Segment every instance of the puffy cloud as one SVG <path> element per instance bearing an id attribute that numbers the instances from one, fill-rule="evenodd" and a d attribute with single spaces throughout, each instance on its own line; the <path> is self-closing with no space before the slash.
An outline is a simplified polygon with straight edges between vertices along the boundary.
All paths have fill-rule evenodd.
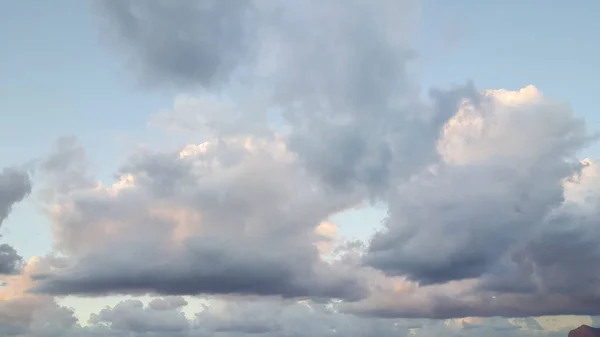
<path id="1" fill-rule="evenodd" d="M 133 157 L 122 169 L 122 182 L 109 187 L 99 186 L 73 190 L 57 199 L 63 201 L 54 208 L 54 231 L 57 248 L 71 259 L 71 266 L 50 275 L 39 275 L 37 291 L 58 294 L 154 293 L 171 294 L 229 293 L 275 295 L 286 297 L 306 296 L 333 297 L 355 299 L 362 296 L 364 287 L 341 266 L 322 261 L 315 244 L 323 239 L 315 230 L 323 219 L 355 202 L 353 195 L 335 195 L 327 192 L 310 178 L 297 164 L 280 140 L 242 139 L 228 139 L 187 147 L 182 152 L 164 153 L 141 153 Z"/>
<path id="2" fill-rule="evenodd" d="M 198 126 L 210 140 L 175 152 L 142 151 L 128 160 L 118 174 L 123 182 L 108 188 L 89 182 L 80 159 L 58 155 L 72 150 L 60 149 L 46 161 L 75 160 L 81 172 L 47 179 L 62 181 L 75 179 L 84 183 L 54 189 L 53 228 L 57 249 L 71 258 L 69 268 L 47 275 L 38 275 L 38 291 L 57 294 L 154 293 L 171 294 L 228 293 L 357 299 L 365 296 L 364 281 L 342 263 L 323 261 L 317 247 L 324 239 L 315 229 L 331 215 L 362 202 L 366 195 L 379 195 L 385 190 L 394 153 L 390 146 L 402 147 L 398 155 L 405 155 L 414 138 L 398 140 L 402 121 L 412 119 L 410 132 L 429 141 L 422 146 L 427 158 L 410 166 L 415 168 L 435 154 L 435 136 L 466 90 L 436 95 L 432 104 L 409 99 L 411 85 L 406 72 L 407 50 L 404 45 L 406 23 L 398 18 L 409 18 L 414 6 L 412 1 L 385 1 L 379 6 L 369 6 L 360 1 L 346 2 L 342 5 L 317 1 L 294 4 L 284 1 L 222 3 L 211 1 L 172 3 L 153 1 L 143 4 L 128 1 L 100 3 L 104 14 L 143 66 L 143 73 L 161 81 L 217 89 L 218 82 L 227 83 L 227 76 L 243 69 L 242 98 L 254 97 L 251 106 L 266 105 L 265 109 L 246 109 L 230 104 L 215 104 L 198 112 Z M 281 137 L 271 131 L 258 133 L 253 129 L 228 130 L 226 126 L 242 120 L 261 121 L 274 109 L 290 127 Z M 355 34 L 358 26 L 364 27 L 364 33 Z M 339 42 L 339 49 L 326 47 Z M 401 34 L 387 34 L 393 28 Z M 372 117 L 374 122 L 360 127 Z"/>
<path id="3" fill-rule="evenodd" d="M 574 116 L 568 106 L 549 100 L 531 86 L 518 91 L 487 91 L 477 107 L 467 102 L 446 125 L 438 146 L 442 160 L 397 187 L 389 201 L 389 217 L 386 221 L 386 229 L 374 236 L 364 257 L 366 263 L 409 284 L 420 284 L 404 292 L 391 287 L 361 304 L 349 306 L 350 310 L 385 316 L 442 318 L 469 316 L 493 316 L 516 317 L 565 314 L 597 314 L 600 309 L 596 304 L 597 292 L 593 286 L 600 275 L 588 266 L 597 264 L 597 233 L 592 229 L 597 225 L 595 180 L 597 168 L 588 160 L 581 163 L 576 160 L 577 152 L 590 142 L 584 122 Z"/>
<path id="4" fill-rule="evenodd" d="M 542 97 L 535 88 L 530 86 L 517 92 L 497 91 L 488 92 L 478 107 L 468 103 L 448 122 L 439 143 L 444 161 L 429 168 L 411 181 L 399 186 L 390 200 L 390 216 L 387 222 L 387 231 L 376 235 L 371 244 L 367 262 L 391 274 L 401 274 L 425 284 L 478 277 L 490 270 L 507 251 L 520 244 L 545 223 L 550 212 L 563 202 L 563 180 L 575 173 L 578 167 L 568 161 L 575 161 L 576 152 L 588 141 L 583 121 L 573 118 L 570 108 Z"/>

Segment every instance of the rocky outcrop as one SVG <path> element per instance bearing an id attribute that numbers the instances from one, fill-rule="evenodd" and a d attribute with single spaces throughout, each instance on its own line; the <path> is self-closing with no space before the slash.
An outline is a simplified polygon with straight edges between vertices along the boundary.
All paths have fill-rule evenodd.
<path id="1" fill-rule="evenodd" d="M 600 337 L 600 328 L 596 328 L 585 325 L 583 325 L 571 331 L 570 331 L 568 335 L 568 337 Z"/>

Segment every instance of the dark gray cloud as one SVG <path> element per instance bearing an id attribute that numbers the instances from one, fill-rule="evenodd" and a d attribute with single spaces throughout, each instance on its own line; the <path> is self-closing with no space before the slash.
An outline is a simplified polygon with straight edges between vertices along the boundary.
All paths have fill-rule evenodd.
<path id="1" fill-rule="evenodd" d="M 194 329 L 193 322 L 187 319 L 181 310 L 187 303 L 181 298 L 156 298 L 147 306 L 143 306 L 139 301 L 131 300 L 121 302 L 112 307 L 107 307 L 100 311 L 92 314 L 88 322 L 80 322 L 72 309 L 59 305 L 53 298 L 46 296 L 35 296 L 21 292 L 22 288 L 31 283 L 30 274 L 47 270 L 49 266 L 45 259 L 30 260 L 25 267 L 23 275 L 11 276 L 7 285 L 0 289 L 0 331 L 3 336 L 26 337 L 127 337 L 131 336 L 140 337 L 154 336 L 181 337 L 189 336 Z"/>
<path id="2" fill-rule="evenodd" d="M 22 258 L 13 247 L 7 244 L 0 244 L 0 274 L 10 274 L 18 271 L 22 263 Z"/>
<path id="3" fill-rule="evenodd" d="M 548 213 L 563 201 L 561 180 L 574 172 L 572 167 L 565 164 L 553 169 L 543 162 L 532 166 L 529 174 L 503 164 L 494 164 L 454 166 L 443 166 L 438 168 L 436 173 L 403 187 L 399 192 L 390 211 L 387 227 L 391 230 L 377 234 L 371 243 L 366 262 L 393 275 L 405 275 L 421 284 L 442 283 L 454 280 L 478 277 L 490 270 L 508 249 L 521 243 L 521 238 L 527 238 L 536 227 L 540 227 Z"/>
<path id="4" fill-rule="evenodd" d="M 154 247 L 142 248 L 139 244 L 132 246 L 119 246 L 97 255 L 89 255 L 79 261 L 77 265 L 61 273 L 45 276 L 36 274 L 35 279 L 41 283 L 33 291 L 55 295 L 83 294 L 88 295 L 157 293 L 170 295 L 233 294 L 275 295 L 285 297 L 314 297 L 356 299 L 364 297 L 365 291 L 363 285 L 349 275 L 344 275 L 343 270 L 333 268 L 319 261 L 315 248 L 305 251 L 295 251 L 292 247 L 266 242 L 251 244 L 247 242 L 228 242 L 208 237 L 189 240 L 183 252 L 174 255 Z M 139 261 L 141 255 L 145 261 Z"/>

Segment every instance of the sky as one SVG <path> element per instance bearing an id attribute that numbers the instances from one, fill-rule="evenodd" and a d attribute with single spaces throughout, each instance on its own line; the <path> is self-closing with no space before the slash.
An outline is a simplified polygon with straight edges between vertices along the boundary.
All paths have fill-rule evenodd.
<path id="1" fill-rule="evenodd" d="M 575 3 L 539 1 L 348 0 L 258 1 L 177 0 L 30 1 L 0 2 L 0 114 L 0 278 L 0 335 L 7 336 L 361 336 L 564 336 L 579 324 L 597 325 L 600 314 L 598 228 L 600 193 L 600 149 L 595 140 L 600 124 L 595 101 L 600 49 L 597 45 L 599 2 L 582 0 Z"/>

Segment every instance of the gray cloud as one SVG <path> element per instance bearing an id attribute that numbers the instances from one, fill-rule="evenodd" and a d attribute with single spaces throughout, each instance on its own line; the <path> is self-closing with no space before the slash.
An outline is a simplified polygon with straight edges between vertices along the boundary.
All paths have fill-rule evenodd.
<path id="1" fill-rule="evenodd" d="M 588 266 L 595 264 L 598 257 L 594 242 L 599 238 L 595 232 L 598 194 L 596 178 L 597 166 L 592 162 L 578 163 L 574 155 L 592 139 L 586 133 L 583 121 L 574 117 L 568 107 L 543 97 L 534 87 L 528 87 L 519 92 L 499 91 L 488 93 L 479 109 L 467 104 L 446 126 L 438 147 L 443 160 L 397 188 L 391 196 L 386 229 L 374 236 L 363 258 L 365 263 L 388 274 L 416 282 L 419 287 L 397 293 L 390 288 L 358 305 L 349 305 L 348 310 L 377 316 L 445 318 L 471 316 L 492 316 L 515 317 L 568 314 L 598 314 L 598 291 L 593 287 L 600 275 Z M 397 298 L 399 303 L 389 304 L 390 298 Z"/>
<path id="2" fill-rule="evenodd" d="M 166 310 L 170 310 L 183 307 L 189 303 L 182 297 L 176 296 L 171 296 L 173 297 L 156 298 L 151 301 L 148 305 L 151 309 L 159 311 Z"/>
<path id="3" fill-rule="evenodd" d="M 481 139 L 471 139 L 465 148 L 458 148 L 457 154 L 477 156 L 463 159 L 462 163 L 452 162 L 439 164 L 432 172 L 425 172 L 415 180 L 400 187 L 390 200 L 390 216 L 386 223 L 387 231 L 377 234 L 373 239 L 366 259 L 367 263 L 393 275 L 403 275 L 422 284 L 440 283 L 478 277 L 490 271 L 507 252 L 524 244 L 542 228 L 547 227 L 546 221 L 549 214 L 563 203 L 563 180 L 577 173 L 580 167 L 575 160 L 576 151 L 588 143 L 583 122 L 572 117 L 568 108 L 545 101 L 537 102 L 531 97 L 527 112 L 502 101 L 502 96 L 486 96 L 486 103 L 475 109 L 481 117 L 463 115 L 463 123 L 471 123 L 471 129 L 476 129 L 479 122 L 492 129 L 478 135 Z M 505 139 L 513 148 L 493 147 L 482 153 L 479 147 L 490 141 L 499 142 Z M 445 141 L 447 152 L 452 153 L 452 145 L 457 144 L 453 129 L 448 129 Z M 517 134 L 521 130 L 535 129 L 535 135 Z M 457 118 L 453 122 L 456 129 L 463 128 Z M 451 154 L 447 154 L 447 160 L 452 160 Z M 467 105 L 464 110 L 475 108 Z M 543 125 L 537 122 L 545 118 Z"/>
<path id="4" fill-rule="evenodd" d="M 153 293 L 175 295 L 219 294 L 237 294 L 278 295 L 284 297 L 314 297 L 356 299 L 363 297 L 365 291 L 360 283 L 349 276 L 344 276 L 343 270 L 337 270 L 317 261 L 316 248 L 306 252 L 298 252 L 291 247 L 265 242 L 253 247 L 249 242 L 226 242 L 218 239 L 207 237 L 189 241 L 184 251 L 174 256 L 155 247 L 142 248 L 139 244 L 122 248 L 117 247 L 100 255 L 88 255 L 70 269 L 56 275 L 36 275 L 35 279 L 42 284 L 33 289 L 38 292 L 56 295 L 81 294 L 93 295 L 116 294 L 134 294 Z M 139 262 L 139 255 L 151 262 Z M 273 252 L 264 252 L 266 248 Z"/>
<path id="5" fill-rule="evenodd" d="M 91 187 L 94 183 L 90 176 L 90 170 L 84 149 L 73 136 L 57 138 L 50 154 L 43 158 L 38 163 L 38 171 L 45 179 L 45 184 L 41 192 L 42 198 L 48 200 L 58 196 L 67 195 L 72 191 L 85 187 Z"/>
<path id="6" fill-rule="evenodd" d="M 367 336 L 371 335 L 388 336 L 406 334 L 410 328 L 423 327 L 427 322 L 423 320 L 413 320 L 375 319 L 357 317 L 338 313 L 331 307 L 309 301 L 303 302 L 285 302 L 251 298 L 234 301 L 216 301 L 215 304 L 203 311 L 195 315 L 198 326 L 210 332 L 219 332 L 229 336 L 240 336 L 250 334 L 260 334 L 271 336 L 291 335 L 296 336 Z"/>
<path id="7" fill-rule="evenodd" d="M 329 297 L 355 299 L 364 296 L 365 290 L 361 282 L 341 266 L 328 264 L 319 257 L 315 243 L 322 239 L 314 233 L 321 220 L 357 201 L 354 196 L 331 194 L 311 183 L 311 178 L 295 164 L 295 158 L 278 141 L 250 138 L 223 140 L 186 148 L 180 153 L 161 153 L 141 152 L 131 158 L 121 171 L 122 178 L 132 177 L 129 186 L 126 179 L 111 187 L 86 187 L 70 190 L 57 198 L 65 207 L 54 214 L 54 230 L 57 247 L 71 258 L 70 267 L 37 277 L 38 285 L 34 291 L 55 294 L 157 293 L 164 294 L 245 294 L 278 295 L 285 297 Z"/>
<path id="8" fill-rule="evenodd" d="M 221 2 L 108 2 L 100 5 L 120 40 L 142 66 L 141 75 L 152 82 L 190 88 L 201 86 L 213 96 L 225 88 L 234 96 L 224 113 L 197 109 L 199 128 L 210 141 L 175 152 L 140 151 L 124 163 L 115 186 L 96 186 L 82 168 L 70 173 L 84 183 L 68 184 L 67 175 L 48 176 L 55 196 L 56 209 L 52 216 L 57 248 L 69 257 L 69 267 L 39 276 L 37 291 L 59 294 L 152 293 L 173 294 L 247 294 L 289 297 L 333 297 L 361 301 L 339 305 L 346 312 L 375 316 L 444 318 L 467 316 L 521 316 L 546 314 L 597 313 L 596 273 L 585 266 L 596 262 L 594 195 L 577 199 L 578 176 L 591 172 L 575 158 L 590 141 L 583 121 L 575 117 L 568 106 L 547 98 L 530 86 L 518 92 L 498 91 L 479 93 L 471 83 L 448 90 L 432 90 L 425 100 L 410 73 L 411 52 L 406 34 L 417 6 L 412 1 L 381 1 L 376 3 L 359 1 L 332 2 L 312 1 L 293 3 L 287 1 Z M 375 234 L 362 256 L 345 256 L 330 263 L 318 254 L 316 228 L 322 220 L 369 200 L 385 201 L 389 208 L 384 231 Z M 274 128 L 230 127 L 240 120 L 270 126 L 273 114 L 281 125 Z M 363 290 L 365 278 L 370 280 L 369 293 Z M 264 331 L 253 323 L 250 331 Z"/>
<path id="9" fill-rule="evenodd" d="M 340 115 L 351 120 L 344 122 L 329 119 L 325 113 L 308 119 L 311 127 L 294 129 L 290 137 L 290 148 L 299 155 L 304 165 L 312 172 L 321 178 L 323 182 L 345 194 L 357 188 L 366 189 L 370 197 L 384 197 L 388 192 L 389 187 L 410 176 L 426 165 L 437 161 L 436 143 L 442 128 L 447 120 L 454 115 L 462 99 L 469 98 L 476 100 L 478 95 L 472 85 L 466 85 L 447 91 L 431 92 L 431 103 L 413 102 L 408 106 L 394 105 L 385 105 L 379 110 L 363 109 L 359 107 L 346 115 L 342 111 Z M 397 98 L 397 91 L 390 90 L 387 99 Z M 379 98 L 373 97 L 373 103 L 378 102 Z M 413 113 L 422 114 L 416 117 Z"/>
<path id="10" fill-rule="evenodd" d="M 503 163 L 493 164 L 440 167 L 436 173 L 403 187 L 398 193 L 386 224 L 390 230 L 376 235 L 371 243 L 366 262 L 393 275 L 404 275 L 423 284 L 440 283 L 468 278 L 476 278 L 487 272 L 513 245 L 517 245 L 536 227 L 541 226 L 546 215 L 563 201 L 561 181 L 573 172 L 569 165 L 558 163 L 554 169 L 542 162 L 531 167 L 531 173 L 524 173 Z"/>
<path id="11" fill-rule="evenodd" d="M 22 262 L 22 258 L 13 247 L 7 244 L 0 244 L 0 274 L 10 274 L 18 271 L 20 267 Z"/>
<path id="12" fill-rule="evenodd" d="M 4 221 L 9 214 L 15 204 L 23 200 L 31 191 L 31 183 L 29 175 L 24 171 L 14 168 L 4 168 L 0 173 L 0 224 Z"/>
<path id="13" fill-rule="evenodd" d="M 564 335 L 567 331 L 547 331 L 533 319 L 509 320 L 497 318 L 483 319 L 466 319 L 439 321 L 420 319 L 400 319 L 368 318 L 339 313 L 333 306 L 306 301 L 284 301 L 261 298 L 210 298 L 210 303 L 197 313 L 190 313 L 182 297 L 153 298 L 146 306 L 141 300 L 124 300 L 113 306 L 108 306 L 96 313 L 92 313 L 85 326 L 75 319 L 71 310 L 54 304 L 35 305 L 30 301 L 17 313 L 13 313 L 11 324 L 0 325 L 7 336 L 43 337 L 54 336 L 68 336 L 89 337 L 93 336 L 130 337 L 164 336 L 168 337 L 207 336 L 217 335 L 231 337 L 252 335 L 273 336 L 324 336 L 388 336 L 409 335 L 426 337 L 444 335 L 469 336 L 555 336 Z M 156 307 L 152 303 L 178 302 L 178 305 Z M 20 315 L 24 315 L 30 319 L 19 320 Z M 0 318 L 5 313 L 0 310 Z"/>
<path id="14" fill-rule="evenodd" d="M 0 173 L 0 227 L 8 216 L 15 204 L 21 201 L 30 193 L 32 188 L 29 173 L 15 168 L 4 168 Z M 10 274 L 18 271 L 22 261 L 22 258 L 13 247 L 4 243 L 0 245 L 0 274 Z"/>
<path id="15" fill-rule="evenodd" d="M 107 21 L 111 36 L 131 57 L 130 62 L 136 65 L 144 83 L 161 84 L 166 82 L 172 85 L 181 86 L 198 85 L 207 86 L 218 85 L 227 80 L 231 74 L 243 59 L 250 56 L 246 50 L 251 42 L 252 32 L 248 23 L 253 7 L 252 2 L 239 0 L 226 1 L 206 0 L 198 1 L 192 0 L 176 1 L 153 0 L 141 3 L 134 1 L 98 1 L 96 7 L 103 18 Z"/>
<path id="16" fill-rule="evenodd" d="M 477 95 L 472 85 L 447 92 L 433 91 L 431 102 L 420 102 L 418 87 L 411 78 L 408 63 L 415 57 L 407 43 L 418 6 L 416 1 L 381 1 L 374 5 L 360 1 L 329 2 L 309 1 L 296 3 L 274 0 L 215 5 L 213 1 L 186 2 L 168 6 L 161 1 L 151 1 L 142 5 L 128 1 L 105 3 L 109 8 L 108 17 L 116 21 L 115 27 L 147 27 L 149 33 L 166 22 L 172 23 L 158 34 L 131 35 L 128 45 L 145 56 L 148 44 L 161 51 L 149 55 L 168 53 L 169 57 L 159 62 L 147 62 L 149 71 L 162 72 L 167 67 L 181 67 L 181 73 L 164 72 L 163 83 L 179 80 L 184 73 L 188 83 L 211 87 L 204 77 L 196 77 L 196 67 L 214 68 L 216 62 L 229 62 L 231 53 L 238 55 L 237 66 L 246 70 L 239 81 L 229 86 L 246 109 L 234 109 L 236 117 L 222 118 L 233 110 L 218 109 L 219 116 L 211 115 L 210 107 L 200 106 L 197 112 L 203 118 L 191 118 L 189 111 L 172 116 L 182 119 L 179 123 L 161 113 L 160 119 L 171 125 L 189 125 L 201 120 L 201 125 L 224 132 L 224 125 L 257 122 L 257 118 L 265 119 L 265 111 L 246 107 L 257 105 L 266 110 L 277 109 L 281 118 L 290 125 L 289 146 L 300 158 L 303 165 L 333 188 L 346 192 L 359 189 L 373 197 L 379 197 L 394 180 L 412 174 L 422 166 L 435 160 L 435 145 L 440 129 L 456 110 L 457 105 L 463 97 L 473 98 Z M 222 25 L 227 25 L 228 18 L 246 13 L 250 6 L 252 14 L 239 21 L 242 26 L 230 25 L 227 31 L 234 30 L 233 36 L 221 37 Z M 208 61 L 188 50 L 211 51 L 214 58 Z M 242 31 L 252 36 L 252 43 L 241 49 Z M 215 35 L 206 40 L 207 31 Z M 184 34 L 190 34 L 190 39 L 181 39 Z M 121 15 L 135 11 L 137 15 Z"/>
<path id="17" fill-rule="evenodd" d="M 106 308 L 102 310 L 97 314 L 93 314 L 90 318 L 90 323 L 94 324 L 101 323 L 108 323 L 111 330 L 126 333 L 143 334 L 147 333 L 160 334 L 168 336 L 185 336 L 190 329 L 190 324 L 188 320 L 182 312 L 176 308 L 173 310 L 157 310 L 150 306 L 145 307 L 141 301 L 137 300 L 127 300 L 117 304 L 111 308 Z"/>

